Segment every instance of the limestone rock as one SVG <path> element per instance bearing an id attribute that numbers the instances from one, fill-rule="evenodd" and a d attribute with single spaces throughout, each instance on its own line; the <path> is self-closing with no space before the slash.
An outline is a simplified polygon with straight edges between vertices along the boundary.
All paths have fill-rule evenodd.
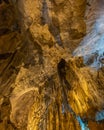
<path id="1" fill-rule="evenodd" d="M 101 7 L 103 2 L 102 0 L 97 4 L 97 0 L 50 0 L 3 0 L 0 3 L 0 130 L 70 130 L 78 130 L 82 129 L 89 130 L 103 130 L 104 126 L 104 117 L 103 113 L 104 105 L 103 98 L 104 100 L 104 85 L 103 81 L 104 79 L 103 54 L 100 58 L 98 56 L 99 52 L 89 53 L 94 46 L 90 48 L 89 47 L 88 41 L 92 42 L 93 32 L 92 30 L 94 22 L 96 23 L 94 27 L 96 28 L 97 34 L 94 38 L 95 41 L 101 38 L 101 41 L 103 41 L 103 31 L 104 30 L 100 31 L 103 25 L 102 20 L 103 9 Z M 92 65 L 95 60 L 99 59 L 101 63 L 97 69 L 91 67 L 91 63 Z M 84 44 L 84 49 L 88 50 L 83 52 L 82 46 L 79 46 L 80 42 L 84 40 L 87 44 Z M 99 14 L 100 14 L 101 18 L 97 20 Z M 99 45 L 98 42 L 92 45 Z M 96 25 L 101 22 L 101 26 Z M 96 9 L 96 15 L 93 14 Z M 86 35 L 88 39 L 86 41 Z M 81 55 L 78 55 L 80 51 Z M 76 46 L 78 48 L 75 50 Z"/>

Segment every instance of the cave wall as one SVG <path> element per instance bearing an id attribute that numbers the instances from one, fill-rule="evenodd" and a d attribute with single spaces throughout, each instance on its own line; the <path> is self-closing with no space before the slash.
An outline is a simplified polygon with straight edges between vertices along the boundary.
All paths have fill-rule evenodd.
<path id="1" fill-rule="evenodd" d="M 103 68 L 96 70 L 85 65 L 83 61 L 83 57 L 73 57 L 72 53 L 86 34 L 91 29 L 86 27 L 87 23 L 85 19 L 87 14 L 86 10 L 90 9 L 89 8 L 88 2 L 92 5 L 91 1 L 81 0 L 36 0 L 21 0 L 17 1 L 11 0 L 8 2 L 3 0 L 0 4 L 0 129 L 5 130 L 67 130 L 71 129 L 72 130 L 89 129 L 94 130 L 99 128 L 102 130 L 104 125 L 102 120 L 100 124 L 97 124 L 98 120 L 96 118 L 97 115 L 96 114 L 102 110 L 104 106 L 103 101 L 104 90 L 103 79 L 104 77 L 103 72 Z"/>

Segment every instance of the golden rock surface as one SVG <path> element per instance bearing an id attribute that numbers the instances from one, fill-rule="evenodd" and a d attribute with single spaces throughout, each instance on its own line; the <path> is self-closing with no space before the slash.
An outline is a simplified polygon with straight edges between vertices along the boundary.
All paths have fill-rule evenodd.
<path id="1" fill-rule="evenodd" d="M 104 76 L 104 68 L 102 67 L 98 70 L 90 67 L 84 64 L 83 57 L 73 57 L 72 53 L 86 34 L 91 29 L 86 27 L 86 23 L 87 19 L 91 18 L 91 9 L 88 17 L 85 14 L 89 11 L 87 6 L 90 6 L 86 0 L 2 0 L 0 3 L 0 130 L 82 130 L 103 130 L 104 126 L 103 119 L 101 122 L 97 122 L 95 118 L 97 112 L 104 109 L 104 82 L 103 84 Z M 90 7 L 94 7 L 97 5 L 95 4 Z M 90 0 L 88 1 L 92 4 Z"/>

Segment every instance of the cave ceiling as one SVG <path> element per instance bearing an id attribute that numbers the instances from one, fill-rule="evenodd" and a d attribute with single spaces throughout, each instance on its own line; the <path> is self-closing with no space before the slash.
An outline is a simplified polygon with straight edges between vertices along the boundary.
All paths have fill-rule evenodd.
<path id="1" fill-rule="evenodd" d="M 104 59 L 104 0 L 0 0 L 0 130 L 104 130 Z"/>

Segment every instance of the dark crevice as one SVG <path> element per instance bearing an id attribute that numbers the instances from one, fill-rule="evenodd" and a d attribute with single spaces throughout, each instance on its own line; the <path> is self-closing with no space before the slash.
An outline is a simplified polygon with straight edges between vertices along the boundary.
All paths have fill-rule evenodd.
<path id="1" fill-rule="evenodd" d="M 10 29 L 8 28 L 1 28 L 0 31 L 0 36 L 3 36 L 16 31 L 19 33 L 21 33 L 21 27 L 20 26 L 17 22 L 13 25 L 12 25 Z"/>
<path id="2" fill-rule="evenodd" d="M 0 36 L 5 35 L 11 32 L 11 30 L 7 28 L 3 28 L 1 29 L 0 30 Z"/>
<path id="3" fill-rule="evenodd" d="M 6 59 L 12 55 L 12 53 L 3 53 L 5 54 L 0 54 L 0 60 Z"/>
<path id="4" fill-rule="evenodd" d="M 7 65 L 6 66 L 1 73 L 0 76 L 4 75 L 3 74 L 9 66 L 13 60 L 15 56 L 16 52 L 17 54 L 17 49 L 15 52 L 11 54 L 11 58 Z"/>
<path id="5" fill-rule="evenodd" d="M 61 84 L 64 88 L 64 86 L 69 90 L 71 90 L 71 86 L 67 80 L 66 77 L 66 61 L 63 59 L 62 58 L 58 64 L 57 69 L 60 81 Z"/>
<path id="6" fill-rule="evenodd" d="M 5 3 L 8 4 L 10 3 L 9 0 L 4 0 Z"/>
<path id="7" fill-rule="evenodd" d="M 0 3 L 1 5 L 3 1 L 7 4 L 10 4 L 9 0 L 4 0 L 0 0 Z"/>

